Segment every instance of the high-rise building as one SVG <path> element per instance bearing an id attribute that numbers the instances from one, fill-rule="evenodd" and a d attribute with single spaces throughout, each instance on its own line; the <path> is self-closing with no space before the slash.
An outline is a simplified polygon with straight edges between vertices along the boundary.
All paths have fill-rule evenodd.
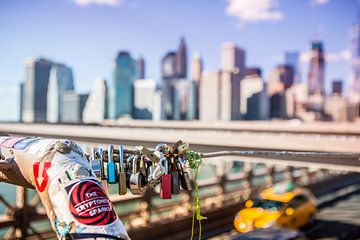
<path id="1" fill-rule="evenodd" d="M 220 84 L 221 72 L 217 71 L 204 71 L 202 75 L 201 80 L 199 92 L 199 119 L 205 121 L 215 121 L 220 119 Z"/>
<path id="2" fill-rule="evenodd" d="M 342 89 L 343 84 L 342 80 L 334 80 L 332 83 L 332 94 L 337 94 L 341 96 L 342 95 L 342 91 L 343 87 Z"/>
<path id="3" fill-rule="evenodd" d="M 325 94 L 325 59 L 324 54 L 323 43 L 319 41 L 314 41 L 312 42 L 311 53 L 310 64 L 310 68 L 308 76 L 308 87 L 309 95 L 320 94 L 318 95 L 324 96 Z"/>
<path id="4" fill-rule="evenodd" d="M 108 88 L 106 83 L 106 79 L 101 78 L 97 80 L 96 80 L 95 84 L 90 93 L 87 101 L 84 108 L 83 115 L 83 122 L 86 123 L 99 123 L 103 121 L 103 120 L 107 118 L 108 102 Z"/>
<path id="5" fill-rule="evenodd" d="M 139 79 L 134 81 L 134 118 L 137 119 L 153 119 L 154 108 L 154 104 L 156 91 L 156 81 L 152 79 Z"/>
<path id="6" fill-rule="evenodd" d="M 202 70 L 203 72 L 203 66 L 202 59 L 200 55 L 201 54 L 195 53 L 192 61 L 191 72 L 191 80 L 189 92 L 189 96 L 188 115 L 188 119 L 192 120 L 193 119 L 198 119 L 199 113 L 199 84 L 201 80 Z"/>
<path id="7" fill-rule="evenodd" d="M 231 119 L 237 120 L 241 118 L 240 109 L 240 80 L 244 77 L 245 73 L 245 50 L 239 48 L 232 43 L 225 43 L 222 45 L 221 56 L 221 71 L 223 72 L 222 76 L 225 79 L 221 81 L 230 81 L 231 85 L 231 92 L 229 96 L 231 100 Z"/>
<path id="8" fill-rule="evenodd" d="M 165 119 L 164 113 L 163 100 L 163 94 L 160 89 L 157 89 L 154 96 L 153 108 L 153 112 L 152 116 L 153 116 L 152 120 L 157 121 L 159 121 Z"/>
<path id="9" fill-rule="evenodd" d="M 163 58 L 161 62 L 162 84 L 163 97 L 164 105 L 164 110 L 165 118 L 168 119 L 173 119 L 174 111 L 174 106 L 173 97 L 175 92 L 174 87 L 175 84 L 177 80 L 176 63 L 176 53 L 174 52 L 168 52 Z"/>
<path id="10" fill-rule="evenodd" d="M 141 58 L 140 56 L 140 58 L 136 60 L 136 79 L 145 79 L 145 61 L 142 56 Z"/>
<path id="11" fill-rule="evenodd" d="M 351 51 L 352 57 L 351 62 L 352 64 L 351 82 L 351 101 L 356 102 L 360 102 L 360 22 L 359 22 L 352 25 L 350 33 L 351 37 Z"/>
<path id="12" fill-rule="evenodd" d="M 270 74 L 267 90 L 269 98 L 270 104 L 270 118 L 285 118 L 286 116 L 285 96 L 286 90 L 290 88 L 294 84 L 294 79 L 293 70 L 291 66 L 285 65 L 278 65 Z"/>
<path id="13" fill-rule="evenodd" d="M 23 94 L 23 110 L 22 117 L 24 122 L 46 122 L 47 102 L 47 93 L 49 78 L 50 71 L 52 64 L 52 62 L 48 60 L 39 58 L 40 59 L 31 59 L 26 62 L 26 78 L 24 83 Z"/>
<path id="14" fill-rule="evenodd" d="M 191 71 L 191 80 L 192 80 L 198 83 L 200 82 L 201 76 L 203 70 L 203 66 L 202 59 L 199 53 L 195 53 L 192 60 Z"/>
<path id="15" fill-rule="evenodd" d="M 71 68 L 70 68 L 63 64 L 53 64 L 50 71 L 48 88 L 47 91 L 47 122 L 56 123 L 60 121 L 61 119 L 60 113 L 62 112 L 61 107 L 62 109 L 61 102 L 61 94 L 63 91 L 74 90 L 74 85 L 73 76 Z"/>
<path id="16" fill-rule="evenodd" d="M 292 67 L 293 71 L 294 78 L 294 82 L 297 83 L 301 82 L 301 73 L 299 57 L 299 52 L 294 51 L 292 52 L 285 52 L 285 65 L 290 66 Z"/>
<path id="17" fill-rule="evenodd" d="M 190 82 L 186 79 L 180 79 L 175 83 L 174 88 L 174 93 L 173 97 L 174 107 L 174 115 L 173 119 L 176 120 L 186 120 L 187 118 L 189 94 L 189 86 Z"/>
<path id="18" fill-rule="evenodd" d="M 286 118 L 299 118 L 303 119 L 306 114 L 306 107 L 308 100 L 308 94 L 307 85 L 304 83 L 295 83 L 286 91 L 285 96 Z"/>
<path id="19" fill-rule="evenodd" d="M 240 110 L 244 120 L 264 120 L 268 119 L 268 101 L 267 97 L 266 86 L 261 76 L 261 70 L 258 68 L 251 68 L 247 69 L 245 77 L 241 80 L 240 87 L 240 97 L 241 97 L 240 101 L 241 105 L 240 106 Z"/>
<path id="20" fill-rule="evenodd" d="M 133 83 L 135 79 L 136 75 L 136 71 L 135 62 L 129 53 L 125 51 L 120 51 L 116 58 L 115 62 L 113 82 L 112 86 L 110 90 L 109 109 L 109 116 L 111 119 L 115 119 L 126 116 L 132 116 L 133 104 Z"/>
<path id="21" fill-rule="evenodd" d="M 185 39 L 181 37 L 177 52 L 176 53 L 176 70 L 177 76 L 179 79 L 182 78 L 187 78 L 187 51 L 185 41 Z"/>
<path id="22" fill-rule="evenodd" d="M 66 123 L 80 123 L 82 120 L 82 115 L 85 103 L 88 96 L 87 94 L 78 94 L 74 91 L 72 90 L 68 90 L 70 91 L 62 91 L 60 99 L 61 100 L 61 104 L 62 106 L 60 116 L 61 114 L 61 122 Z"/>

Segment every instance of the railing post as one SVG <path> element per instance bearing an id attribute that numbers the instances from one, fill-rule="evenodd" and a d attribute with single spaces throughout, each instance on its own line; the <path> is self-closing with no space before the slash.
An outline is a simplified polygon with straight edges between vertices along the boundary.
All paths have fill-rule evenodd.
<path id="1" fill-rule="evenodd" d="M 17 209 L 15 214 L 16 220 L 16 230 L 15 234 L 16 238 L 19 238 L 24 239 L 27 237 L 28 221 L 29 220 L 28 215 L 27 194 L 27 189 L 24 187 L 17 186 L 16 189 L 16 207 Z"/>

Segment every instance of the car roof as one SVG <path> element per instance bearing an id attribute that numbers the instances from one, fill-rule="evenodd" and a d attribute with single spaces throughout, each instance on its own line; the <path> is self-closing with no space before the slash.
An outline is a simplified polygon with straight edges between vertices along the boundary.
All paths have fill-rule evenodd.
<path id="1" fill-rule="evenodd" d="M 276 184 L 271 188 L 269 188 L 264 190 L 260 193 L 260 197 L 263 199 L 272 200 L 282 202 L 289 202 L 291 199 L 300 194 L 306 194 L 306 191 L 302 188 L 297 187 L 293 184 L 288 182 L 280 184 Z"/>

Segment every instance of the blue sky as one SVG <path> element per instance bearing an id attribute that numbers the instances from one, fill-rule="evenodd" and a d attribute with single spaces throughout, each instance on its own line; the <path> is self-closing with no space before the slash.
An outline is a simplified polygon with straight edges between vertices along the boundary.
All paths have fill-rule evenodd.
<path id="1" fill-rule="evenodd" d="M 302 80 L 306 81 L 308 66 L 306 55 L 311 39 L 323 40 L 328 57 L 326 69 L 326 80 L 328 85 L 335 78 L 347 80 L 350 73 L 349 28 L 357 19 L 360 4 L 355 0 L 188 0 L 0 0 L 0 103 L 2 110 L 0 120 L 16 120 L 18 116 L 18 85 L 25 78 L 24 60 L 29 57 L 45 57 L 71 66 L 74 72 L 76 87 L 79 92 L 88 92 L 97 77 L 104 77 L 109 81 L 111 76 L 113 60 L 119 50 L 129 50 L 134 58 L 142 56 L 146 59 L 146 75 L 150 78 L 160 79 L 160 59 L 168 51 L 176 48 L 181 36 L 186 38 L 189 58 L 196 51 L 202 54 L 205 69 L 216 70 L 220 65 L 220 47 L 222 42 L 231 41 L 246 50 L 246 65 L 262 67 L 264 79 L 276 65 L 282 63 L 282 55 L 286 50 L 302 52 Z"/>

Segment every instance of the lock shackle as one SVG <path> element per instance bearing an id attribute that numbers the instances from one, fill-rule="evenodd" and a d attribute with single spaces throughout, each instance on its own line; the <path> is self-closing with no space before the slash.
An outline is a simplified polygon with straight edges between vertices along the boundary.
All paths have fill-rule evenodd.
<path id="1" fill-rule="evenodd" d="M 113 145 L 109 145 L 108 148 L 108 162 L 113 162 Z"/>
<path id="2" fill-rule="evenodd" d="M 119 148 L 119 159 L 120 171 L 123 172 L 124 170 L 123 162 L 124 154 L 123 149 L 123 145 L 120 145 Z"/>
<path id="3" fill-rule="evenodd" d="M 136 155 L 134 155 L 132 161 L 132 173 L 135 174 L 138 172 L 137 166 L 137 162 L 138 156 Z"/>

